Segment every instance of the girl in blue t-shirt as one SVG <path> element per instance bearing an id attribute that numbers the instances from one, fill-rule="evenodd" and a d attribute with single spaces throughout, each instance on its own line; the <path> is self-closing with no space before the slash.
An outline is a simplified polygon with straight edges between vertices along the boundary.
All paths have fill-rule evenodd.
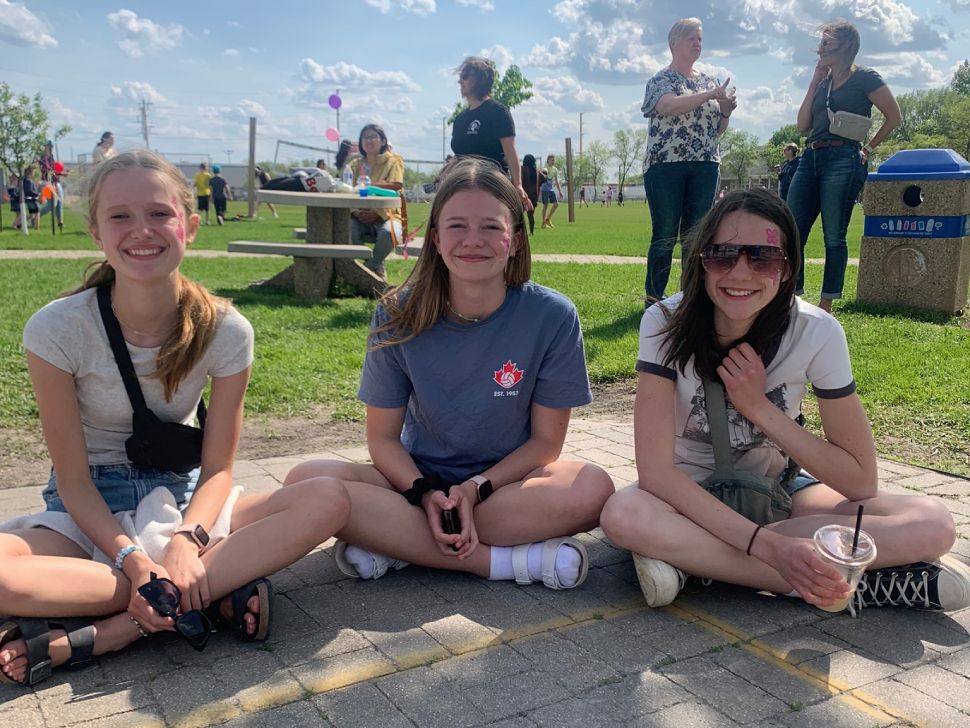
<path id="1" fill-rule="evenodd" d="M 519 191 L 497 167 L 481 159 L 458 160 L 442 181 L 432 206 L 425 250 L 406 282 L 382 297 L 371 332 L 358 396 L 367 404 L 367 441 L 373 465 L 317 460 L 297 466 L 286 478 L 287 485 L 329 476 L 344 481 L 353 502 L 349 524 L 340 532 L 334 558 L 346 574 L 370 579 L 411 563 L 527 583 L 540 580 L 553 589 L 578 587 L 588 571 L 584 545 L 569 535 L 596 527 L 603 504 L 615 489 L 604 470 L 586 463 L 559 460 L 572 408 L 591 401 L 576 307 L 561 294 L 530 282 L 530 254 Z"/>
<path id="2" fill-rule="evenodd" d="M 864 504 L 863 529 L 873 536 L 879 552 L 855 595 L 853 608 L 890 604 L 954 610 L 970 604 L 970 568 L 945 555 L 955 541 L 954 521 L 943 504 L 936 498 L 879 494 L 875 448 L 869 422 L 855 389 L 844 334 L 836 319 L 793 295 L 800 262 L 799 238 L 793 217 L 779 197 L 763 189 L 728 193 L 696 226 L 687 260 L 683 292 L 645 311 L 641 327 L 634 429 L 639 483 L 615 494 L 604 508 L 601 525 L 614 544 L 631 550 L 645 597 L 651 607 L 667 605 L 677 596 L 688 574 L 778 593 L 800 595 L 808 603 L 832 610 L 849 602 L 849 587 L 838 571 L 817 557 L 811 537 L 821 525 L 854 525 L 859 504 Z M 764 476 L 761 486 L 774 485 L 777 507 L 756 516 L 751 495 L 735 511 L 698 483 L 723 482 L 722 462 L 736 473 Z M 807 380 L 813 385 L 824 435 L 818 436 L 796 422 Z M 717 457 L 713 443 L 724 442 L 727 457 Z M 717 382 L 722 383 L 724 408 L 717 408 Z M 783 515 L 785 498 L 777 489 L 790 496 L 790 515 Z"/>

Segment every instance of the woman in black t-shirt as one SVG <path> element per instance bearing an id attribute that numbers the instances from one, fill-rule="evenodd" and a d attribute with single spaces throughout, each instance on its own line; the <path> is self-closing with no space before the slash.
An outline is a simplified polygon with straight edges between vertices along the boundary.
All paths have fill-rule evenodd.
<path id="1" fill-rule="evenodd" d="M 518 189 L 527 211 L 534 206 L 522 186 L 520 162 L 515 147 L 515 128 L 513 119 L 507 107 L 490 97 L 495 77 L 495 64 L 487 59 L 473 56 L 465 59 L 457 69 L 461 94 L 469 107 L 457 115 L 453 123 L 452 149 L 457 156 L 475 155 L 491 159 L 501 167 Z"/>
<path id="2" fill-rule="evenodd" d="M 847 21 L 833 21 L 822 26 L 818 52 L 819 60 L 797 117 L 798 131 L 809 134 L 805 150 L 788 192 L 787 201 L 796 221 L 803 249 L 816 218 L 822 215 L 825 261 L 820 306 L 823 310 L 831 311 L 833 299 L 841 298 L 848 256 L 846 234 L 853 207 L 868 174 L 868 161 L 872 152 L 900 123 L 900 109 L 892 93 L 876 71 L 853 64 L 860 46 L 859 32 Z M 873 104 L 883 114 L 885 121 L 866 144 L 830 131 L 830 121 L 835 112 L 843 111 L 870 118 Z M 799 272 L 796 294 L 804 293 L 804 263 Z"/>

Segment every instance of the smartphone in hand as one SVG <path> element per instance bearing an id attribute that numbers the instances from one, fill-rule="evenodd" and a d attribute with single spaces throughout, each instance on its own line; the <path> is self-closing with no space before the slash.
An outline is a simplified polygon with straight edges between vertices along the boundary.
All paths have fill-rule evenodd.
<path id="1" fill-rule="evenodd" d="M 444 533 L 449 535 L 460 534 L 461 528 L 457 507 L 442 511 L 442 529 Z M 452 544 L 452 551 L 459 551 L 456 545 Z"/>

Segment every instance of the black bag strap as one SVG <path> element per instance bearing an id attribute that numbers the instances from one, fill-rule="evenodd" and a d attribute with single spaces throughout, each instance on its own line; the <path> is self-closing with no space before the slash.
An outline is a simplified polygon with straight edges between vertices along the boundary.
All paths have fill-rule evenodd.
<path id="1" fill-rule="evenodd" d="M 715 470 L 714 475 L 718 477 L 730 477 L 734 472 L 732 456 L 728 431 L 728 422 L 723 385 L 717 382 L 704 379 L 703 384 L 705 399 L 705 406 L 715 458 Z"/>
<path id="2" fill-rule="evenodd" d="M 148 407 L 139 383 L 118 321 L 111 306 L 110 283 L 104 283 L 97 287 L 97 300 L 103 324 L 117 365 L 136 418 L 143 419 L 154 414 Z M 201 430 L 205 428 L 206 410 L 204 399 L 200 398 L 197 410 L 197 416 Z"/>

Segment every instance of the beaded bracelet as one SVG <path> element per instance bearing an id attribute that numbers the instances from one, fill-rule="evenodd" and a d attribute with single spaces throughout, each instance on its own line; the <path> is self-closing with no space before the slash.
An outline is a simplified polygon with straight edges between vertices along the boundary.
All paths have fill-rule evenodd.
<path id="1" fill-rule="evenodd" d="M 145 553 L 144 549 L 137 545 L 131 544 L 120 549 L 114 561 L 114 565 L 117 570 L 122 571 L 123 569 L 123 564 L 125 560 L 131 553 L 138 552 Z"/>

